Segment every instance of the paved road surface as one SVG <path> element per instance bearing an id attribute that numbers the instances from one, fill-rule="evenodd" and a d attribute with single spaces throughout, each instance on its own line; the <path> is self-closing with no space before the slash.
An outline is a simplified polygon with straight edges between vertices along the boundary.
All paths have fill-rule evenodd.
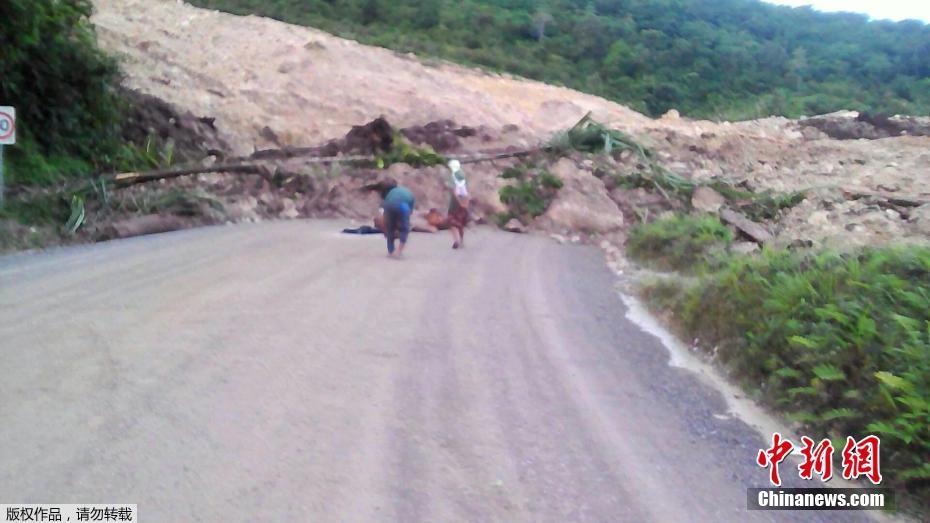
<path id="1" fill-rule="evenodd" d="M 334 222 L 285 222 L 245 226 L 209 228 L 0 259 L 0 502 L 138 503 L 142 521 L 851 521 L 851 515 L 746 512 L 746 486 L 763 486 L 766 474 L 752 462 L 764 438 L 727 414 L 722 398 L 687 371 L 670 367 L 662 344 L 630 322 L 597 249 L 558 245 L 547 239 L 485 231 L 472 235 L 467 251 L 451 251 L 446 235 L 414 235 L 406 261 L 386 260 L 381 238 L 340 236 Z"/>

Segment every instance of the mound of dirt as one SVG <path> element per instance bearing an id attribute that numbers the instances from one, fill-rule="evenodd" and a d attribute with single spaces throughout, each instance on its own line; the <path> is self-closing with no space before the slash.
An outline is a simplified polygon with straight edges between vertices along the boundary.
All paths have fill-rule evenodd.
<path id="1" fill-rule="evenodd" d="M 404 129 L 400 132 L 411 142 L 420 145 L 428 145 L 434 150 L 441 153 L 447 153 L 460 150 L 462 145 L 461 138 L 475 137 L 479 131 L 470 127 L 458 127 L 454 121 L 448 119 L 436 122 L 431 122 L 423 126 L 415 126 Z"/>
<path id="2" fill-rule="evenodd" d="M 373 155 L 389 151 L 394 141 L 394 130 L 384 117 L 380 117 L 364 125 L 353 126 L 349 132 L 340 140 L 332 140 L 319 151 L 322 156 L 335 156 L 341 154 Z"/>
<path id="3" fill-rule="evenodd" d="M 123 139 L 129 142 L 141 144 L 152 138 L 163 144 L 173 143 L 175 159 L 182 162 L 191 162 L 198 161 L 209 155 L 221 156 L 229 149 L 229 145 L 221 138 L 216 126 L 214 118 L 196 116 L 190 112 L 178 108 L 156 97 L 133 90 L 125 89 L 123 95 L 128 101 L 128 112 L 122 128 Z"/>
<path id="4" fill-rule="evenodd" d="M 885 115 L 847 111 L 812 117 L 804 119 L 799 122 L 801 126 L 814 128 L 819 130 L 831 138 L 842 140 L 849 140 L 864 139 L 873 140 L 901 136 L 930 136 L 930 118 L 908 117 L 897 116 L 891 117 Z"/>
<path id="5" fill-rule="evenodd" d="M 807 199 L 766 226 L 775 233 L 774 244 L 822 244 L 839 246 L 927 240 L 925 215 L 895 204 L 891 199 L 848 198 L 849 189 L 927 199 L 925 181 L 930 174 L 930 119 L 843 113 L 797 121 L 777 117 L 737 123 L 688 120 L 673 110 L 656 121 L 607 100 L 563 88 L 443 63 L 423 62 L 412 56 L 363 45 L 318 31 L 255 16 L 241 17 L 192 7 L 176 0 L 95 0 L 94 19 L 102 46 L 122 56 L 127 85 L 193 114 L 215 116 L 217 136 L 227 142 L 233 155 L 247 157 L 259 149 L 278 148 L 269 158 L 291 163 L 282 173 L 311 173 L 302 178 L 288 175 L 284 189 L 263 189 L 241 205 L 248 207 L 259 200 L 260 216 L 363 216 L 377 206 L 376 198 L 362 189 L 378 172 L 315 171 L 313 165 L 299 163 L 292 153 L 370 154 L 388 148 L 395 135 L 389 121 L 411 142 L 429 146 L 442 153 L 505 151 L 533 147 L 568 128 L 590 110 L 594 119 L 624 131 L 650 150 L 658 164 L 683 178 L 700 181 L 725 180 L 746 190 L 784 194 L 806 189 Z M 620 188 L 608 183 L 614 175 L 641 170 L 640 159 L 628 152 L 611 158 L 609 177 L 584 165 L 585 175 L 570 179 L 542 227 L 610 231 L 640 216 L 656 216 L 667 204 L 647 192 Z M 475 204 L 488 214 L 502 210 L 497 192 L 503 183 L 496 175 L 510 164 L 506 161 L 465 167 Z M 444 207 L 446 171 L 437 169 L 396 173 L 408 184 L 422 184 L 424 203 Z M 597 209 L 598 220 L 591 221 L 591 209 Z M 236 190 L 250 189 L 237 181 Z"/>
<path id="6" fill-rule="evenodd" d="M 616 103 L 563 88 L 443 63 L 426 63 L 410 55 L 363 45 L 316 30 L 254 16 L 242 17 L 194 7 L 175 0 L 94 0 L 94 21 L 102 47 L 121 56 L 127 85 L 197 114 L 215 116 L 220 130 L 236 156 L 248 156 L 257 149 L 318 144 L 346 134 L 352 126 L 384 116 L 401 129 L 450 119 L 475 128 L 485 127 L 496 133 L 507 125 L 518 125 L 523 136 L 503 133 L 512 139 L 536 142 L 569 126 L 590 110 L 601 121 L 645 122 L 647 118 Z"/>
<path id="7" fill-rule="evenodd" d="M 380 117 L 366 124 L 353 126 L 343 138 L 331 140 L 324 145 L 313 147 L 291 147 L 287 146 L 257 151 L 248 157 L 252 159 L 265 160 L 269 159 L 278 160 L 301 156 L 330 157 L 351 155 L 374 156 L 391 150 L 398 132 L 406 139 L 416 145 L 427 146 L 440 153 L 449 153 L 463 150 L 463 139 L 479 136 L 478 130 L 468 127 L 459 127 L 451 120 L 431 122 L 423 126 L 414 126 L 396 131 L 384 117 Z M 486 133 L 480 137 L 485 143 L 494 140 Z"/>

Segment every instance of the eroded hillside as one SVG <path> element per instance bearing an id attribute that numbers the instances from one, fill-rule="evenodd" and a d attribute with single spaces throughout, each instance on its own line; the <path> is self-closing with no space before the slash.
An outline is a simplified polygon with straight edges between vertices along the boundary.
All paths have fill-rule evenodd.
<path id="1" fill-rule="evenodd" d="M 531 146 L 570 126 L 590 110 L 596 119 L 628 133 L 656 152 L 656 159 L 672 173 L 694 180 L 725 180 L 750 191 L 786 193 L 809 189 L 808 198 L 767 225 L 780 243 L 850 245 L 904 239 L 924 240 L 930 232 L 930 206 L 921 205 L 930 168 L 930 137 L 900 136 L 874 140 L 837 140 L 801 122 L 778 118 L 736 123 L 695 122 L 670 114 L 655 121 L 616 103 L 565 88 L 420 59 L 338 38 L 320 31 L 253 16 L 241 17 L 197 8 L 171 0 L 96 0 L 97 14 L 93 17 L 103 46 L 121 56 L 128 86 L 165 100 L 186 111 L 216 119 L 217 129 L 236 155 L 274 146 L 320 144 L 381 115 L 400 128 L 446 119 L 481 130 L 480 139 L 470 144 L 474 149 Z M 562 165 L 558 170 L 575 180 L 554 201 L 557 216 L 544 216 L 537 225 L 553 232 L 611 234 L 631 220 L 643 194 L 615 188 L 609 179 L 594 176 L 594 165 L 576 157 L 577 172 Z M 473 168 L 488 214 L 498 209 L 496 176 L 507 162 Z M 636 157 L 610 158 L 608 168 L 620 174 L 638 169 Z M 344 203 L 328 207 L 331 213 L 363 218 L 367 199 L 361 207 Z M 300 201 L 278 204 L 290 217 L 314 215 Z M 428 203 L 442 206 L 441 185 L 428 175 Z M 868 192 L 901 195 L 919 205 L 900 206 L 885 198 L 861 196 Z M 586 220 L 586 205 L 604 219 Z M 397 167 L 391 173 L 402 176 L 415 170 Z M 351 192 L 341 191 L 340 198 L 351 200 Z"/>

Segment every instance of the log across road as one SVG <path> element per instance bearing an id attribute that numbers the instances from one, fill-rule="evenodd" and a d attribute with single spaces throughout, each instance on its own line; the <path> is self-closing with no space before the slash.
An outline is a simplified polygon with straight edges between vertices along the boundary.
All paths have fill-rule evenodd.
<path id="1" fill-rule="evenodd" d="M 0 258 L 0 503 L 138 503 L 141 521 L 864 521 L 864 513 L 747 512 L 745 488 L 766 486 L 766 472 L 753 463 L 766 438 L 728 413 L 722 396 L 686 370 L 671 367 L 663 344 L 631 322 L 599 250 L 558 244 L 548 239 L 483 230 L 470 235 L 468 249 L 453 252 L 448 236 L 413 234 L 406 261 L 387 260 L 382 238 L 339 235 L 342 222 L 301 221 L 200 229 Z"/>

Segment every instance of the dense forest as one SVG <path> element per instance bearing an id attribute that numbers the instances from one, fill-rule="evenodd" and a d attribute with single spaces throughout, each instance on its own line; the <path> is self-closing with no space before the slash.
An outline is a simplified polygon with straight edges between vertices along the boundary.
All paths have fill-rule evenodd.
<path id="1" fill-rule="evenodd" d="M 92 8 L 91 0 L 1 0 L 0 8 L 0 103 L 17 107 L 17 146 L 9 148 L 10 182 L 49 182 L 66 174 L 90 173 L 111 162 L 120 149 L 121 100 L 118 93 L 119 71 L 116 62 L 97 48 L 95 33 L 89 19 Z"/>
<path id="2" fill-rule="evenodd" d="M 193 4 L 241 14 L 254 13 L 321 29 L 370 44 L 437 57 L 572 87 L 616 100 L 654 116 L 674 108 L 690 116 L 723 119 L 743 119 L 772 114 L 791 116 L 822 113 L 845 108 L 886 113 L 927 114 L 930 109 L 930 26 L 916 21 L 870 21 L 864 15 L 820 13 L 809 8 L 794 9 L 751 0 L 326 0 L 192 0 Z"/>

